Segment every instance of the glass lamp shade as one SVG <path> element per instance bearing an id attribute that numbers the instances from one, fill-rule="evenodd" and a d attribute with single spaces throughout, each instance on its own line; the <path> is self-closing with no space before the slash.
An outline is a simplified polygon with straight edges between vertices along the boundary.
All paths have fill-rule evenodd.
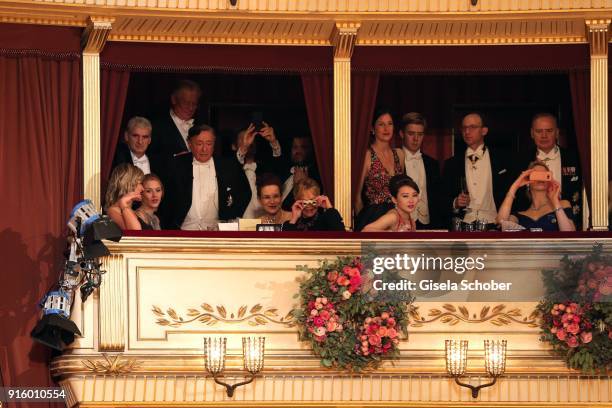
<path id="1" fill-rule="evenodd" d="M 243 355 L 244 369 L 252 374 L 256 374 L 262 370 L 264 365 L 265 337 L 243 337 L 242 341 L 243 345 Z"/>
<path id="2" fill-rule="evenodd" d="M 225 370 L 226 347 L 227 338 L 223 337 L 218 338 L 204 338 L 205 367 L 211 374 L 216 375 L 220 374 Z"/>
<path id="3" fill-rule="evenodd" d="M 447 372 L 452 376 L 461 376 L 466 372 L 467 360 L 468 340 L 445 340 L 446 366 Z"/>
<path id="4" fill-rule="evenodd" d="M 496 341 L 490 340 L 484 340 L 485 360 L 485 368 L 488 374 L 495 377 L 503 375 L 505 371 L 506 360 L 507 340 L 501 340 Z"/>

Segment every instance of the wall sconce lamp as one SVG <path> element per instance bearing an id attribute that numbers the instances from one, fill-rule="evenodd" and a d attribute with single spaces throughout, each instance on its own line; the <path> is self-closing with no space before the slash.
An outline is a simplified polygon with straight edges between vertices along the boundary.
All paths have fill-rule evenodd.
<path id="1" fill-rule="evenodd" d="M 446 368 L 449 375 L 453 377 L 458 385 L 471 389 L 472 398 L 477 398 L 479 393 L 480 389 L 494 385 L 499 377 L 505 373 L 507 342 L 506 340 L 495 341 L 489 340 L 484 340 L 485 360 L 485 367 L 487 374 L 493 378 L 492 382 L 475 386 L 460 381 L 459 378 L 466 373 L 467 360 L 468 340 L 446 340 L 445 343 Z"/>
<path id="2" fill-rule="evenodd" d="M 478 2 L 478 0 L 471 0 L 471 4 L 472 6 L 476 6 Z"/>
<path id="3" fill-rule="evenodd" d="M 226 349 L 226 344 L 227 338 L 222 337 L 218 338 L 204 338 L 205 368 L 210 373 L 217 384 L 224 386 L 228 397 L 232 397 L 236 388 L 251 383 L 259 372 L 263 369 L 264 361 L 265 337 L 252 338 L 248 337 L 243 337 L 242 341 L 243 345 L 243 367 L 249 374 L 248 378 L 244 381 L 233 384 L 229 384 L 220 380 L 219 377 L 222 376 L 225 369 Z"/>
<path id="4" fill-rule="evenodd" d="M 230 0 L 230 3 L 232 7 L 235 7 L 237 5 L 237 1 L 239 0 Z M 473 1 L 475 0 L 471 0 Z"/>

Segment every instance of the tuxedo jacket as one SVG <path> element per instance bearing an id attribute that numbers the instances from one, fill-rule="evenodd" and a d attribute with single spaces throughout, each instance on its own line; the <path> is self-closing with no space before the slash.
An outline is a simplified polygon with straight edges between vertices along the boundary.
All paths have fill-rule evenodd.
<path id="1" fill-rule="evenodd" d="M 508 155 L 505 151 L 486 146 L 490 158 L 491 166 L 493 197 L 497 209 L 499 209 L 506 195 L 511 184 L 514 182 L 516 174 L 515 166 L 512 165 Z M 444 165 L 445 195 L 446 221 L 450 222 L 453 206 L 453 200 L 459 195 L 461 188 L 460 181 L 461 177 L 465 177 L 465 150 L 461 150 L 452 157 L 446 160 Z"/>
<path id="2" fill-rule="evenodd" d="M 559 147 L 561 162 L 561 180 L 562 190 L 561 194 L 562 198 L 570 202 L 572 206 L 574 218 L 577 228 L 581 220 L 581 200 L 582 184 L 581 169 L 577 155 L 572 151 L 565 148 Z M 522 156 L 519 167 L 520 172 L 526 170 L 531 162 L 537 160 L 537 151 L 536 147 L 532 147 L 526 154 Z M 522 187 L 517 194 L 517 202 L 516 209 L 520 211 L 528 207 L 529 202 Z"/>
<path id="3" fill-rule="evenodd" d="M 188 147 L 179 130 L 176 126 L 169 112 L 167 112 L 162 116 L 157 118 L 152 121 L 152 139 L 149 149 L 152 153 L 165 155 L 172 157 L 176 154 L 189 151 Z"/>
<path id="4" fill-rule="evenodd" d="M 180 229 L 182 224 L 192 205 L 193 175 L 193 154 L 187 153 L 173 158 L 170 165 L 170 171 L 165 195 L 160 208 L 163 229 Z M 226 220 L 241 217 L 245 210 L 251 198 L 251 191 L 244 171 L 237 165 L 237 161 L 222 157 L 214 157 L 214 162 L 217 184 L 219 212 L 219 220 Z"/>
<path id="5" fill-rule="evenodd" d="M 425 170 L 427 191 L 429 216 L 430 216 L 430 223 L 425 226 L 427 228 L 446 227 L 442 214 L 444 214 L 445 209 L 443 205 L 441 205 L 442 193 L 441 195 L 442 185 L 440 175 L 440 170 L 438 161 L 427 155 L 422 153 L 422 158 Z"/>
<path id="6" fill-rule="evenodd" d="M 114 158 L 112 164 L 112 169 L 121 164 L 126 163 L 134 164 L 132 158 L 129 148 L 125 143 L 121 142 L 117 147 Z M 149 163 L 151 172 L 159 177 L 164 181 L 164 176 L 163 171 L 166 166 L 165 165 L 161 157 L 157 154 L 149 153 L 149 148 L 146 153 Z"/>

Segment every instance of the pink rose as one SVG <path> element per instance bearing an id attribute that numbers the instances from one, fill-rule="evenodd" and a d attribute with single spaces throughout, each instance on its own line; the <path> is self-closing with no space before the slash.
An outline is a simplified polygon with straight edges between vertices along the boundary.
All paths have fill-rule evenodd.
<path id="1" fill-rule="evenodd" d="M 563 323 L 567 323 L 572 321 L 573 317 L 573 314 L 569 313 L 566 312 L 561 318 L 561 320 Z"/>
<path id="2" fill-rule="evenodd" d="M 395 329 L 391 328 L 390 328 L 388 329 L 387 330 L 387 336 L 392 339 L 396 338 L 398 335 L 397 331 Z"/>
<path id="3" fill-rule="evenodd" d="M 579 325 L 575 323 L 572 323 L 567 326 L 567 332 L 574 335 L 578 334 L 580 330 Z"/>
<path id="4" fill-rule="evenodd" d="M 324 321 L 321 317 L 317 316 L 313 318 L 313 322 L 314 326 L 320 327 L 324 325 L 325 322 Z"/>
<path id="5" fill-rule="evenodd" d="M 388 319 L 387 320 L 387 327 L 394 327 L 396 323 L 396 322 L 394 318 L 390 318 Z"/>
<path id="6" fill-rule="evenodd" d="M 319 336 L 320 337 L 325 335 L 327 331 L 326 330 L 324 327 L 316 327 L 314 331 L 315 336 Z"/>
<path id="7" fill-rule="evenodd" d="M 332 282 L 334 282 L 337 280 L 339 273 L 338 275 L 338 271 L 334 271 L 336 270 L 328 272 L 327 277 L 328 280 Z"/>
<path id="8" fill-rule="evenodd" d="M 569 337 L 566 342 L 569 347 L 574 348 L 578 346 L 579 344 L 578 340 L 576 336 L 569 336 Z"/>
<path id="9" fill-rule="evenodd" d="M 362 280 L 360 275 L 355 275 L 350 278 L 350 285 L 352 290 L 353 288 L 353 292 L 358 289 L 361 284 Z"/>
<path id="10" fill-rule="evenodd" d="M 318 314 L 318 310 L 314 309 L 312 309 L 310 313 L 311 316 L 317 316 Z"/>
<path id="11" fill-rule="evenodd" d="M 389 319 L 390 316 L 388 312 L 383 312 L 380 317 L 384 320 L 385 319 Z"/>
<path id="12" fill-rule="evenodd" d="M 381 343 L 381 339 L 379 335 L 373 334 L 374 335 L 370 335 L 368 338 L 369 343 L 374 346 L 379 346 Z"/>
<path id="13" fill-rule="evenodd" d="M 559 304 L 558 307 L 558 309 L 563 311 L 565 309 L 565 305 L 563 304 Z"/>
<path id="14" fill-rule="evenodd" d="M 582 332 L 580 335 L 580 340 L 583 342 L 581 343 L 587 344 L 592 341 L 592 332 Z"/>
<path id="15" fill-rule="evenodd" d="M 597 281 L 593 279 L 589 279 L 587 282 L 587 287 L 588 285 L 589 289 L 595 289 L 598 285 L 597 286 Z"/>
<path id="16" fill-rule="evenodd" d="M 574 323 L 580 323 L 581 319 L 580 316 L 576 315 L 574 315 L 573 319 L 572 319 Z"/>
<path id="17" fill-rule="evenodd" d="M 387 335 L 387 328 L 383 326 L 381 326 L 378 330 L 377 334 L 379 335 L 377 336 L 383 337 Z"/>
<path id="18" fill-rule="evenodd" d="M 322 319 L 327 320 L 330 318 L 330 314 L 329 311 L 325 310 L 322 310 L 319 314 L 319 315 Z"/>
<path id="19" fill-rule="evenodd" d="M 326 328 L 328 332 L 332 332 L 336 330 L 337 326 L 337 323 L 333 321 L 328 321 L 330 322 L 327 322 Z"/>
<path id="20" fill-rule="evenodd" d="M 366 333 L 369 335 L 373 335 L 377 333 L 380 326 L 377 324 L 370 324 L 366 329 Z"/>
<path id="21" fill-rule="evenodd" d="M 567 334 L 566 334 L 565 330 L 561 329 L 559 329 L 556 334 L 556 336 L 559 340 L 564 341 L 566 338 Z"/>

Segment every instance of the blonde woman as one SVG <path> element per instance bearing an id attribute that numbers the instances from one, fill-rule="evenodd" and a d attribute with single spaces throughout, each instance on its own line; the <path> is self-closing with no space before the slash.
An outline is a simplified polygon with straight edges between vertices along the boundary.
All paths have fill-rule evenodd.
<path id="1" fill-rule="evenodd" d="M 105 197 L 105 213 L 123 230 L 141 230 L 142 228 L 135 211 L 132 210 L 132 205 L 134 201 L 141 201 L 143 188 L 142 183 L 144 175 L 141 169 L 131 164 L 124 163 L 116 167 L 110 176 L 109 183 Z"/>
<path id="2" fill-rule="evenodd" d="M 161 230 L 160 221 L 156 214 L 155 214 L 159 207 L 164 194 L 163 184 L 157 175 L 151 173 L 144 176 L 142 183 L 143 189 L 141 206 L 136 211 L 136 213 L 142 230 Z"/>

